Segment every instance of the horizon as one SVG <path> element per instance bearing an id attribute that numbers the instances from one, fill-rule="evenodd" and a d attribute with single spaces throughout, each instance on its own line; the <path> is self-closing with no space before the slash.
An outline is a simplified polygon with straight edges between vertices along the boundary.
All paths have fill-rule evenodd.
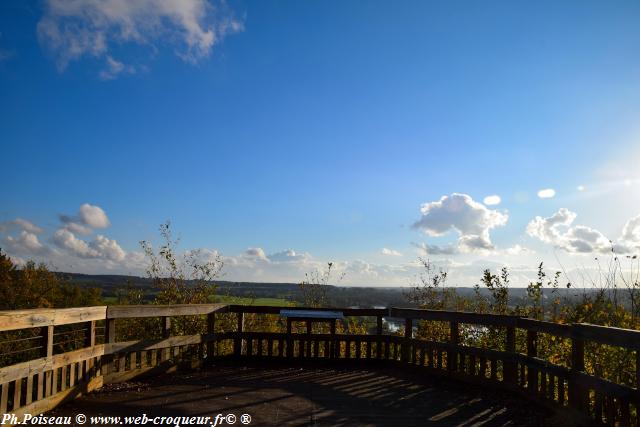
<path id="1" fill-rule="evenodd" d="M 602 279 L 613 256 L 620 256 L 624 274 L 638 275 L 637 259 L 627 259 L 640 251 L 640 129 L 637 119 L 640 107 L 640 4 L 624 1 L 614 5 L 578 1 L 514 4 L 506 1 L 435 4 L 412 1 L 392 6 L 382 2 L 272 2 L 184 0 L 127 2 L 113 0 L 80 2 L 62 0 L 8 1 L 0 3 L 0 137 L 5 161 L 0 173 L 6 191 L 0 210 L 0 246 L 19 266 L 30 260 L 47 263 L 53 270 L 89 274 L 144 275 L 147 264 L 139 241 L 159 242 L 158 225 L 170 220 L 182 254 L 197 250 L 202 261 L 223 257 L 223 281 L 298 283 L 331 261 L 345 286 L 397 287 L 414 285 L 422 271 L 417 257 L 427 258 L 449 274 L 448 286 L 478 283 L 484 269 L 510 268 L 513 287 L 526 287 L 543 261 L 549 273 L 562 270 L 576 288 Z"/>

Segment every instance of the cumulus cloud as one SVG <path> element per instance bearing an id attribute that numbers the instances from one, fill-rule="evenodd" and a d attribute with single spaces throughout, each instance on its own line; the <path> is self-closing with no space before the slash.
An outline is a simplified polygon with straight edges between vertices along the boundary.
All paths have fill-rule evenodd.
<path id="1" fill-rule="evenodd" d="M 98 206 L 97 206 L 86 203 L 80 206 L 78 214 L 74 216 L 66 215 L 60 215 L 60 221 L 64 224 L 64 228 L 73 233 L 78 234 L 87 235 L 92 233 L 94 228 L 106 228 L 110 226 L 110 222 L 104 210 Z"/>
<path id="2" fill-rule="evenodd" d="M 542 241 L 553 245 L 568 252 L 577 253 L 588 253 L 595 252 L 602 253 L 611 251 L 612 243 L 599 231 L 589 227 L 581 225 L 572 225 L 577 216 L 577 214 L 565 208 L 561 208 L 558 212 L 549 217 L 545 218 L 537 216 L 527 225 L 527 234 Z"/>
<path id="3" fill-rule="evenodd" d="M 506 249 L 505 250 L 506 254 L 511 255 L 517 255 L 534 253 L 534 251 L 528 248 L 522 246 L 518 244 L 515 245 Z"/>
<path id="4" fill-rule="evenodd" d="M 106 67 L 101 74 L 102 78 L 113 78 L 123 72 L 133 71 L 134 67 L 113 59 L 111 53 L 113 46 L 131 43 L 148 48 L 152 54 L 157 51 L 160 44 L 171 44 L 179 57 L 188 62 L 196 62 L 209 55 L 214 45 L 219 43 L 226 35 L 243 30 L 242 23 L 235 19 L 224 2 L 213 4 L 205 0 L 47 0 L 45 14 L 39 22 L 37 30 L 40 41 L 54 54 L 59 71 L 63 71 L 70 62 L 87 56 L 105 60 Z"/>
<path id="5" fill-rule="evenodd" d="M 459 253 L 459 249 L 453 245 L 435 245 L 423 243 L 412 243 L 418 250 L 419 255 L 451 255 Z"/>
<path id="6" fill-rule="evenodd" d="M 310 254 L 306 253 L 298 253 L 291 249 L 287 250 L 268 255 L 268 259 L 272 262 L 282 262 L 286 263 L 297 262 L 301 262 L 303 263 L 309 261 L 311 258 Z"/>
<path id="7" fill-rule="evenodd" d="M 396 250 L 384 247 L 381 251 L 381 254 L 387 256 L 403 256 L 401 255 L 403 254 Z"/>
<path id="8" fill-rule="evenodd" d="M 489 205 L 489 206 L 493 205 L 497 205 L 501 203 L 501 197 L 497 195 L 489 195 L 491 196 L 486 196 L 483 201 L 485 205 Z"/>
<path id="9" fill-rule="evenodd" d="M 106 228 L 110 226 L 110 222 L 106 214 L 103 209 L 97 206 L 91 205 L 87 203 L 80 206 L 79 214 L 80 218 L 84 224 L 94 228 Z"/>
<path id="10" fill-rule="evenodd" d="M 14 253 L 29 254 L 44 254 L 48 252 L 48 248 L 40 242 L 36 234 L 23 230 L 22 230 L 18 236 L 5 236 L 4 241 L 7 245 L 9 250 Z"/>
<path id="11" fill-rule="evenodd" d="M 475 201 L 469 196 L 465 194 L 454 193 L 449 196 L 444 196 L 438 201 L 423 204 L 421 208 L 422 217 L 412 226 L 430 236 L 441 236 L 453 230 L 459 234 L 458 249 L 464 252 L 492 249 L 494 248 L 490 238 L 490 230 L 506 224 L 508 220 L 508 214 L 495 210 L 489 209 L 482 204 Z"/>
<path id="12" fill-rule="evenodd" d="M 44 230 L 31 222 L 25 219 L 21 218 L 17 218 L 13 220 L 0 223 L 0 232 L 8 232 L 14 230 L 23 230 L 30 233 L 35 234 L 41 234 Z"/>
<path id="13" fill-rule="evenodd" d="M 258 259 L 268 261 L 268 259 L 263 249 L 258 247 L 256 248 L 248 248 L 244 253 L 246 257 Z"/>
<path id="14" fill-rule="evenodd" d="M 546 199 L 555 197 L 556 193 L 554 189 L 550 188 L 546 188 L 548 189 L 543 189 L 539 190 L 537 194 L 539 198 Z"/>
<path id="15" fill-rule="evenodd" d="M 118 61 L 109 55 L 107 55 L 106 60 L 106 68 L 99 72 L 99 77 L 103 80 L 110 80 L 114 79 L 119 75 L 123 73 L 128 74 L 135 74 L 136 71 L 134 67 L 130 65 L 126 65 L 122 62 Z"/>
<path id="16" fill-rule="evenodd" d="M 83 258 L 102 258 L 114 261 L 123 261 L 127 253 L 118 245 L 117 241 L 113 240 L 101 235 L 96 236 L 94 240 L 90 242 L 85 241 L 76 237 L 70 230 L 62 228 L 56 231 L 53 236 L 52 240 L 59 248 L 64 249 L 73 255 Z"/>

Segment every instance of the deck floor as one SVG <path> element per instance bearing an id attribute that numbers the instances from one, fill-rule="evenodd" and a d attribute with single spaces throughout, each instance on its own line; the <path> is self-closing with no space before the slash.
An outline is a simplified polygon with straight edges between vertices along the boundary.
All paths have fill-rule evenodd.
<path id="1" fill-rule="evenodd" d="M 109 386 L 53 410 L 54 415 L 119 416 L 210 416 L 234 414 L 237 418 L 235 425 L 242 426 L 241 414 L 250 414 L 252 426 L 290 425 L 305 426 L 411 426 L 415 425 L 468 426 L 529 426 L 546 425 L 549 414 L 521 399 L 498 392 L 432 378 L 422 373 L 391 369 L 337 369 L 326 367 L 230 366 L 223 365 L 192 373 L 171 374 Z"/>

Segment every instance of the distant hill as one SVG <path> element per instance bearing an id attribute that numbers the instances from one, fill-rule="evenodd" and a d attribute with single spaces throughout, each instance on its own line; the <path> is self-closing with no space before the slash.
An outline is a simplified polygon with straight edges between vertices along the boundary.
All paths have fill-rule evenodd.
<path id="1" fill-rule="evenodd" d="M 327 293 L 330 305 L 344 307 L 365 307 L 410 306 L 405 297 L 405 293 L 411 288 L 407 287 L 388 287 L 336 286 L 330 285 Z M 218 294 L 227 297 L 239 297 L 245 299 L 276 299 L 288 302 L 300 302 L 302 298 L 298 283 L 271 283 L 249 282 L 215 281 L 218 286 Z M 124 288 L 129 284 L 143 290 L 147 299 L 152 300 L 155 293 L 151 280 L 143 277 L 123 275 L 93 275 L 73 273 L 57 273 L 82 287 L 101 288 L 103 297 L 108 301 L 115 298 L 117 289 Z M 510 288 L 510 305 L 523 304 L 526 294 L 526 288 Z M 462 296 L 475 297 L 474 289 L 470 287 L 457 287 L 457 292 Z M 563 297 L 573 298 L 578 294 L 582 294 L 583 290 L 571 290 L 561 289 L 560 292 Z M 544 293 L 547 298 L 552 290 L 546 288 Z M 482 290 L 483 295 L 488 295 L 487 290 Z"/>

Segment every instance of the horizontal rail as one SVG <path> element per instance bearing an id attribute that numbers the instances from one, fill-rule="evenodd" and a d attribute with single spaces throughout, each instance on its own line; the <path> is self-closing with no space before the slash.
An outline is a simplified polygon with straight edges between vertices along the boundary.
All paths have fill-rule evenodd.
<path id="1" fill-rule="evenodd" d="M 280 310 L 297 311 L 307 311 L 311 310 L 316 311 L 328 311 L 341 312 L 345 316 L 378 317 L 376 316 L 389 317 L 389 309 L 357 308 L 324 308 L 302 307 L 280 306 L 255 306 L 229 305 L 228 308 L 229 312 L 236 313 L 274 314 L 280 314 Z"/>
<path id="2" fill-rule="evenodd" d="M 4 331 L 51 326 L 55 326 L 95 320 L 103 320 L 106 318 L 107 306 L 96 306 L 94 307 L 68 308 L 56 309 L 32 309 L 22 310 L 0 311 L 0 331 Z"/>
<path id="3" fill-rule="evenodd" d="M 218 357 L 276 357 L 284 359 L 331 359 L 349 361 L 370 359 L 421 366 L 439 374 L 476 381 L 499 383 L 510 389 L 527 393 L 539 400 L 593 414 L 602 422 L 602 408 L 619 413 L 604 415 L 607 422 L 613 417 L 625 424 L 629 411 L 636 417 L 640 409 L 640 391 L 636 388 L 585 373 L 585 344 L 594 343 L 621 347 L 635 352 L 637 376 L 640 385 L 640 331 L 584 324 L 560 324 L 515 316 L 407 308 L 376 309 L 372 308 L 324 308 L 228 305 L 224 304 L 107 306 L 79 308 L 0 311 L 0 331 L 41 328 L 35 337 L 19 338 L 14 342 L 38 339 L 44 345 L 32 348 L 40 358 L 0 368 L 0 409 L 34 408 L 34 403 L 41 402 L 42 408 L 50 408 L 67 388 L 79 387 L 81 377 L 88 381 L 101 378 L 106 382 L 123 380 L 185 362 L 202 364 Z M 290 311 L 305 310 L 337 311 L 346 316 L 377 317 L 377 328 L 370 334 L 336 333 L 337 326 L 332 323 L 329 333 L 314 333 L 308 322 L 306 332 L 292 332 L 289 324 L 287 333 L 243 331 L 248 314 L 278 315 L 285 309 Z M 116 319 L 165 317 L 159 331 L 164 337 L 155 339 L 116 341 Z M 492 328 L 505 328 L 497 347 L 486 348 L 463 345 L 460 324 L 480 325 Z M 537 342 L 539 333 L 570 339 L 571 355 L 556 364 L 538 357 Z M 414 320 L 448 322 L 448 342 L 422 340 L 413 337 Z M 171 336 L 171 316 L 207 316 L 206 333 L 191 335 Z M 382 320 L 386 318 L 404 319 L 404 335 L 384 335 Z M 52 348 L 67 342 L 84 342 L 84 348 L 55 355 Z M 216 314 L 234 314 L 230 331 L 227 318 L 224 332 L 216 332 Z M 96 344 L 96 321 L 104 321 L 104 344 Z M 54 332 L 54 326 L 83 323 L 79 329 Z M 522 353 L 522 334 L 516 335 L 518 328 L 527 331 L 526 354 Z M 78 338 L 60 342 L 54 339 L 72 338 L 78 334 Z M 588 401 L 591 392 L 595 395 L 595 403 Z"/>
<path id="4" fill-rule="evenodd" d="M 203 315 L 218 312 L 222 312 L 226 311 L 228 306 L 225 304 L 188 304 L 166 305 L 150 305 L 108 306 L 106 312 L 106 317 L 110 319 L 125 318 L 160 317 L 195 315 Z"/>

